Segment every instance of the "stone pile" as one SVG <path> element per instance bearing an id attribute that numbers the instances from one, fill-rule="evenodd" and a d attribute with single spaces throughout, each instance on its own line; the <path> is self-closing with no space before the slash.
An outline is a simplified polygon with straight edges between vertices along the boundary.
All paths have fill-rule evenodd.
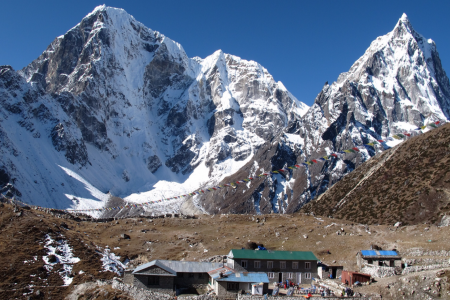
<path id="1" fill-rule="evenodd" d="M 450 251 L 442 250 L 426 250 L 417 248 L 413 248 L 406 252 L 405 252 L 404 256 L 407 257 L 411 256 L 413 257 L 428 256 L 432 256 L 436 257 L 437 256 L 446 257 L 450 257 Z"/>
<path id="2" fill-rule="evenodd" d="M 393 267 L 386 267 L 370 265 L 366 265 L 361 269 L 361 273 L 364 273 L 369 274 L 373 277 L 377 278 L 381 278 L 388 277 L 396 275 L 395 272 L 395 268 Z"/>
<path id="3" fill-rule="evenodd" d="M 430 265 L 423 265 L 407 267 L 402 271 L 402 275 L 404 275 L 415 272 L 419 272 L 423 271 L 432 270 L 450 267 L 450 262 L 443 262 L 445 263 Z"/>

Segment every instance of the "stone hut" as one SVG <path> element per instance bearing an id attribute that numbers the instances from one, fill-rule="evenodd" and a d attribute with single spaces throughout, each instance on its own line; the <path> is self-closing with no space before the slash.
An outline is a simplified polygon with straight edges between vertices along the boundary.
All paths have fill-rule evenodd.
<path id="1" fill-rule="evenodd" d="M 196 262 L 188 261 L 156 260 L 136 267 L 133 271 L 125 272 L 124 282 L 141 288 L 150 289 L 153 291 L 175 295 L 177 289 L 196 287 L 206 287 L 209 282 L 209 277 L 208 272 L 221 267 L 223 263 Z"/>
<path id="2" fill-rule="evenodd" d="M 362 250 L 357 253 L 357 265 L 361 271 L 365 264 L 372 265 L 382 267 L 401 267 L 401 256 L 394 250 Z"/>

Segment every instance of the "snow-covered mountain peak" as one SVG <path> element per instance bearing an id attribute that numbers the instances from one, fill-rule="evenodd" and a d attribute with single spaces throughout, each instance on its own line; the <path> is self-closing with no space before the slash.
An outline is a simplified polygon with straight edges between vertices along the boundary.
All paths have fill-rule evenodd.
<path id="1" fill-rule="evenodd" d="M 383 99 L 387 95 L 396 103 L 402 103 L 402 108 L 411 107 L 412 111 L 405 111 L 398 121 L 409 122 L 415 125 L 419 125 L 425 120 L 447 119 L 450 114 L 450 85 L 440 62 L 435 43 L 431 40 L 428 40 L 415 31 L 407 17 L 403 15 L 391 32 L 374 40 L 364 54 L 353 65 L 349 71 L 340 75 L 337 82 L 331 89 L 334 93 L 347 84 L 352 83 L 379 91 L 383 91 Z M 384 111 L 389 111 L 388 107 L 384 107 Z M 374 92 L 367 91 L 370 95 Z"/>
<path id="2" fill-rule="evenodd" d="M 253 176 L 258 173 L 282 167 L 382 138 L 428 121 L 448 117 L 450 109 L 450 86 L 434 45 L 414 31 L 409 21 L 402 17 L 394 31 L 374 41 L 360 59 L 332 85 L 326 84 L 311 109 L 298 100 L 260 64 L 218 50 L 206 58 L 189 58 L 181 45 L 160 33 L 147 28 L 121 9 L 100 6 L 64 35 L 55 39 L 39 57 L 20 72 L 3 68 L 0 72 L 0 131 L 0 173 L 12 180 L 17 196 L 30 203 L 59 208 L 73 207 L 82 208 L 103 206 L 110 193 L 133 202 L 145 202 L 187 193 L 201 187 L 214 185 L 228 176 Z M 295 211 L 301 204 L 313 198 L 369 157 L 377 150 L 364 150 L 362 155 L 342 161 L 329 161 L 317 168 L 300 169 L 298 178 L 283 175 L 270 177 L 258 187 L 247 184 L 246 208 L 264 200 L 266 208 L 259 207 L 256 211 Z M 177 208 L 178 200 L 162 203 L 160 208 L 166 212 Z M 218 208 L 217 199 L 212 198 L 214 209 Z"/>
<path id="3" fill-rule="evenodd" d="M 21 126 L 19 130 L 30 144 L 24 147 L 21 135 L 11 135 L 6 143 L 13 149 L 23 149 L 21 154 L 1 153 L 0 172 L 7 165 L 7 173 L 16 180 L 16 185 L 23 193 L 24 200 L 50 199 L 52 207 L 77 207 L 103 205 L 107 192 L 123 197 L 133 194 L 132 200 L 142 202 L 166 189 L 166 195 L 170 196 L 200 187 L 208 181 L 216 182 L 233 173 L 250 160 L 265 140 L 273 138 L 291 123 L 300 118 L 299 107 L 305 107 L 281 85 L 277 83 L 264 67 L 253 61 L 247 61 L 219 50 L 204 59 L 188 57 L 181 45 L 160 33 L 147 28 L 123 10 L 102 5 L 96 8 L 65 34 L 55 39 L 38 58 L 22 70 L 12 75 L 22 88 L 21 92 L 7 93 L 8 105 L 0 106 L 0 114 L 15 115 L 0 125 L 0 139 L 3 125 L 13 128 L 18 121 Z M 48 172 L 63 180 L 57 184 L 40 185 L 33 182 L 44 182 Z M 34 161 L 33 172 L 22 173 L 23 155 Z M 31 149 L 44 147 L 48 153 L 45 164 Z M 0 92 L 10 89 L 10 78 L 4 83 L 0 77 Z M 16 110 L 9 109 L 12 102 L 21 107 Z"/>

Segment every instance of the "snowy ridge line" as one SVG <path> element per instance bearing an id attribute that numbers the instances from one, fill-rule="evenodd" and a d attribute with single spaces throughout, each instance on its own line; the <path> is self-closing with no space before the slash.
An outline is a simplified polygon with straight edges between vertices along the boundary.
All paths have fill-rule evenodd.
<path id="1" fill-rule="evenodd" d="M 259 177 L 268 176 L 274 174 L 280 174 L 280 172 L 285 172 L 302 167 L 307 167 L 321 161 L 331 160 L 332 158 L 338 159 L 342 158 L 346 153 L 358 153 L 362 149 L 364 149 L 368 146 L 375 148 L 375 145 L 391 141 L 398 140 L 402 142 L 412 135 L 410 134 L 414 132 L 421 134 L 423 130 L 427 129 L 427 127 L 436 128 L 440 125 L 447 123 L 446 121 L 436 121 L 409 131 L 404 131 L 403 134 L 398 134 L 388 137 L 384 140 L 380 139 L 375 141 L 338 152 L 335 152 L 325 156 L 307 161 L 284 168 L 264 173 L 256 176 Z M 219 186 L 203 189 L 186 194 L 158 200 L 141 203 L 129 204 L 123 206 L 103 208 L 75 210 L 71 209 L 56 209 L 30 205 L 18 200 L 12 199 L 14 201 L 19 202 L 30 207 L 40 209 L 47 209 L 51 211 L 59 211 L 71 213 L 72 212 L 95 211 L 110 211 L 118 209 L 144 207 L 153 204 L 176 199 L 187 198 L 192 196 L 214 191 L 218 189 L 229 187 L 235 188 L 240 184 L 249 182 L 255 178 L 249 177 L 247 178 Z"/>

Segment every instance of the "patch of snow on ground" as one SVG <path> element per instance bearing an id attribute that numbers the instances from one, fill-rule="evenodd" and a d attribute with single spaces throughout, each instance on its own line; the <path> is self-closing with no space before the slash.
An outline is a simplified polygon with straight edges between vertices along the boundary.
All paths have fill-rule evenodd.
<path id="1" fill-rule="evenodd" d="M 113 272 L 119 275 L 121 277 L 126 267 L 120 260 L 120 256 L 115 255 L 114 253 L 110 252 L 110 249 L 106 248 L 105 248 L 102 254 L 102 258 L 101 259 L 102 263 L 102 267 L 104 271 L 108 271 Z"/>
<path id="2" fill-rule="evenodd" d="M 45 240 L 45 246 L 44 246 L 47 250 L 47 255 L 42 257 L 45 263 L 44 268 L 49 272 L 56 266 L 54 265 L 61 264 L 64 268 L 58 272 L 64 282 L 64 286 L 70 285 L 73 279 L 72 274 L 73 264 L 74 264 L 80 261 L 80 259 L 74 256 L 70 247 L 66 240 L 61 239 L 56 241 L 54 240 L 47 234 Z M 52 255 L 56 257 L 56 261 L 50 262 L 50 258 Z"/>

